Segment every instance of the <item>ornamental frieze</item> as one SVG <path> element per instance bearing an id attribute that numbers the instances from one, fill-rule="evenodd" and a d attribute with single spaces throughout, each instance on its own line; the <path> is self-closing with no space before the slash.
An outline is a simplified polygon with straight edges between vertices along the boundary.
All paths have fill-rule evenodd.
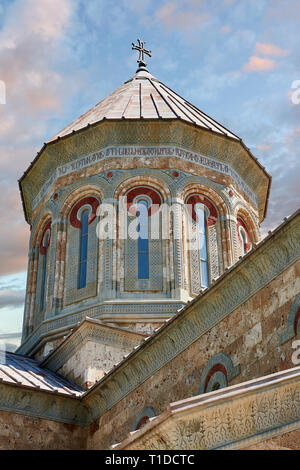
<path id="1" fill-rule="evenodd" d="M 223 163 L 216 160 L 182 148 L 174 146 L 151 146 L 147 147 L 141 146 L 110 146 L 88 155 L 60 166 L 54 171 L 50 177 L 44 184 L 32 203 L 32 208 L 35 209 L 39 203 L 47 193 L 53 186 L 55 182 L 58 178 L 63 177 L 75 172 L 97 164 L 106 159 L 115 157 L 126 158 L 131 157 L 152 158 L 167 157 L 176 157 L 184 160 L 215 171 L 231 177 L 233 180 L 251 200 L 256 207 L 258 206 L 257 197 L 245 182 L 231 166 Z"/>

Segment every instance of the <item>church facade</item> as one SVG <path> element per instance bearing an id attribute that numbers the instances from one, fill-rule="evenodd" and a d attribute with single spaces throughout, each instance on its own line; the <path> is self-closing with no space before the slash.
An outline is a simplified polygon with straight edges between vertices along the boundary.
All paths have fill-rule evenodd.
<path id="1" fill-rule="evenodd" d="M 25 217 L 31 228 L 26 296 L 22 344 L 16 354 L 5 353 L 0 362 L 0 448 L 22 448 L 107 449 L 114 445 L 119 449 L 300 448 L 300 369 L 297 365 L 297 339 L 300 333 L 300 215 L 297 211 L 264 240 L 260 240 L 260 225 L 266 215 L 271 178 L 240 138 L 180 96 L 148 72 L 143 56 L 136 74 L 106 98 L 47 142 L 19 181 Z"/>

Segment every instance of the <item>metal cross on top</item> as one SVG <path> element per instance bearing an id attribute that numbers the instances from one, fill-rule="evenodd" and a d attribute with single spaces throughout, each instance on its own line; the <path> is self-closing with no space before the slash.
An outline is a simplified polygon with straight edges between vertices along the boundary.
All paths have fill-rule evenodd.
<path id="1" fill-rule="evenodd" d="M 144 41 L 140 41 L 142 40 L 138 39 L 138 46 L 133 43 L 132 44 L 132 50 L 136 50 L 139 51 L 139 57 L 137 61 L 138 62 L 140 67 L 142 66 L 146 67 L 145 56 L 143 55 L 147 54 L 150 58 L 151 56 L 151 51 L 144 48 L 144 45 L 147 43 Z"/>

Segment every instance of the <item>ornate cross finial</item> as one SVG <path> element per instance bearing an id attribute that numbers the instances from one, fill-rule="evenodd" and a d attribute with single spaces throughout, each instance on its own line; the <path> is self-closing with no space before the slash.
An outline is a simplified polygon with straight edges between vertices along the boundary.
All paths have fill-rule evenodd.
<path id="1" fill-rule="evenodd" d="M 133 43 L 132 44 L 132 50 L 136 50 L 139 51 L 139 57 L 137 61 L 139 63 L 139 67 L 146 67 L 146 64 L 144 55 L 147 54 L 150 58 L 151 56 L 151 51 L 144 48 L 144 45 L 147 43 L 144 41 L 140 41 L 142 40 L 138 39 L 138 46 Z"/>

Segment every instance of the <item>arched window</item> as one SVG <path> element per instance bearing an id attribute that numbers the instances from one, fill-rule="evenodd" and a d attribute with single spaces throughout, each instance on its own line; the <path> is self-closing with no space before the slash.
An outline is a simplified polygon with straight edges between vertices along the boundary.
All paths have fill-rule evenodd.
<path id="1" fill-rule="evenodd" d="M 142 418 L 141 419 L 137 425 L 136 430 L 140 429 L 141 428 L 146 424 L 149 422 L 150 418 L 147 416 L 145 416 Z"/>
<path id="2" fill-rule="evenodd" d="M 41 277 L 40 300 L 40 311 L 44 311 L 45 307 L 46 296 L 47 278 L 48 252 L 50 243 L 51 233 L 51 222 L 49 222 L 45 228 L 43 235 L 41 240 L 40 251 L 42 257 L 41 264 Z"/>
<path id="3" fill-rule="evenodd" d="M 217 234 L 215 226 L 218 218 L 218 214 L 215 207 L 206 197 L 196 193 L 195 195 L 189 196 L 186 202 L 189 215 L 189 221 L 187 225 L 188 232 L 186 236 L 190 243 L 190 263 L 191 291 L 197 294 L 200 290 L 209 287 L 211 271 L 209 251 L 209 240 L 217 244 Z"/>
<path id="4" fill-rule="evenodd" d="M 142 410 L 136 417 L 132 426 L 132 431 L 135 431 L 139 429 L 149 422 L 151 418 L 155 417 L 157 415 L 156 414 L 153 408 L 149 406 L 145 406 Z"/>
<path id="5" fill-rule="evenodd" d="M 85 289 L 88 288 L 91 279 L 95 279 L 96 267 L 95 256 L 97 244 L 96 229 L 93 236 L 89 227 L 95 219 L 100 202 L 93 195 L 82 199 L 75 204 L 70 213 L 70 219 L 69 244 L 69 248 L 71 257 L 70 262 L 67 267 L 68 271 L 67 277 L 68 281 L 72 286 L 70 293 L 71 300 L 82 298 L 85 294 Z M 77 288 L 77 292 L 74 291 L 74 283 Z M 76 280 L 73 279 L 77 276 Z"/>
<path id="6" fill-rule="evenodd" d="M 126 197 L 127 217 L 126 221 L 127 227 L 127 235 L 124 244 L 124 291 L 161 291 L 163 287 L 163 246 L 161 232 L 161 215 L 159 210 L 161 206 L 161 196 L 157 191 L 149 187 L 138 186 L 131 189 L 127 192 Z"/>
<path id="7" fill-rule="evenodd" d="M 206 393 L 218 390 L 228 386 L 229 382 L 235 378 L 240 372 L 240 365 L 234 366 L 233 362 L 229 356 L 223 353 L 218 353 L 211 358 L 202 373 L 200 382 L 199 393 L 200 394 Z"/>
<path id="8" fill-rule="evenodd" d="M 241 253 L 243 257 L 247 252 L 247 235 L 245 231 L 241 225 L 239 228 L 240 241 L 241 245 Z"/>
<path id="9" fill-rule="evenodd" d="M 137 201 L 138 211 L 138 216 L 139 220 L 138 229 L 138 279 L 149 279 L 149 235 L 148 208 L 148 204 L 147 200 L 141 199 Z"/>
<path id="10" fill-rule="evenodd" d="M 206 209 L 204 205 L 199 203 L 195 205 L 195 210 L 197 217 L 198 230 L 199 240 L 200 267 L 201 275 L 201 287 L 208 287 L 209 283 L 208 262 L 208 255 L 207 224 L 207 213 Z"/>
<path id="11" fill-rule="evenodd" d="M 81 216 L 80 242 L 79 270 L 78 283 L 78 289 L 85 288 L 86 286 L 87 263 L 88 241 L 88 230 L 89 212 L 88 208 L 82 211 Z"/>
<path id="12" fill-rule="evenodd" d="M 251 249 L 251 245 L 252 245 L 249 233 L 247 228 L 244 222 L 241 218 L 237 218 L 237 226 L 238 236 L 240 244 L 240 248 L 241 256 L 243 256 Z"/>

